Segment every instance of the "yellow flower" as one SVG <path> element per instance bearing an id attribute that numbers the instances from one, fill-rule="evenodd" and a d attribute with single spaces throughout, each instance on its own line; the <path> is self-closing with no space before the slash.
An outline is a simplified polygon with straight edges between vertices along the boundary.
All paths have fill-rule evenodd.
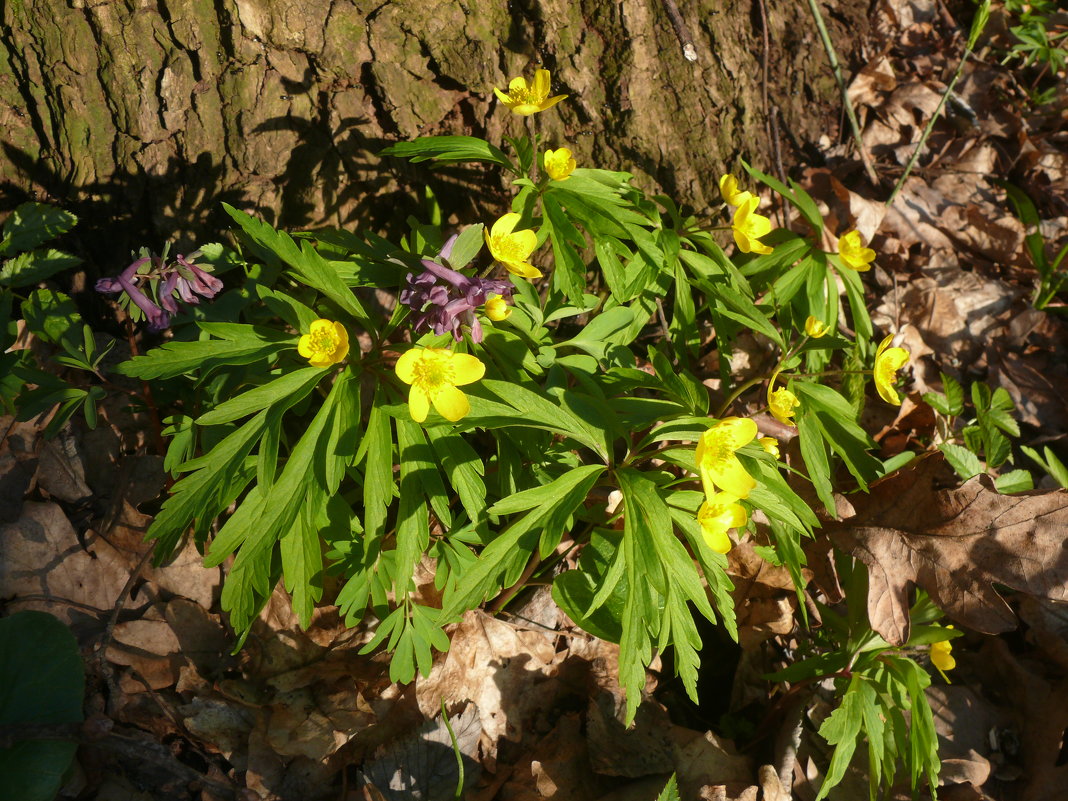
<path id="1" fill-rule="evenodd" d="M 774 388 L 775 376 L 773 376 L 768 388 L 767 399 L 769 410 L 778 421 L 786 425 L 795 426 L 793 419 L 795 409 L 801 405 L 795 394 L 785 387 Z"/>
<path id="2" fill-rule="evenodd" d="M 740 191 L 737 179 L 732 174 L 728 173 L 722 176 L 719 180 L 719 188 L 722 196 L 727 204 L 731 206 L 740 206 L 755 196 L 747 191 Z"/>
<path id="3" fill-rule="evenodd" d="M 901 405 L 902 401 L 893 385 L 896 381 L 898 371 L 909 361 L 910 355 L 909 351 L 900 347 L 888 347 L 894 336 L 889 334 L 880 344 L 875 355 L 874 370 L 874 381 L 879 395 L 887 402 L 894 405 Z"/>
<path id="4" fill-rule="evenodd" d="M 734 214 L 732 225 L 734 239 L 739 249 L 744 253 L 754 252 L 760 254 L 772 254 L 772 248 L 760 242 L 759 238 L 769 233 L 773 227 L 769 218 L 755 212 L 760 200 L 755 196 L 751 195 L 739 205 Z"/>
<path id="5" fill-rule="evenodd" d="M 780 459 L 780 451 L 778 442 L 775 438 L 768 436 L 759 438 L 758 442 L 765 451 L 776 459 Z"/>
<path id="6" fill-rule="evenodd" d="M 825 324 L 813 316 L 808 316 L 805 323 L 805 330 L 807 335 L 813 338 L 821 338 L 830 332 L 831 327 Z"/>
<path id="7" fill-rule="evenodd" d="M 309 333 L 301 336 L 298 343 L 298 351 L 300 355 L 308 359 L 310 364 L 315 367 L 328 367 L 341 361 L 347 356 L 349 349 L 349 342 L 346 329 L 339 323 L 323 319 L 317 319 L 311 324 Z"/>
<path id="8" fill-rule="evenodd" d="M 541 277 L 541 272 L 527 261 L 537 245 L 537 234 L 532 230 L 512 231 L 520 218 L 520 214 L 512 212 L 504 215 L 495 222 L 490 230 L 484 233 L 485 240 L 493 258 L 504 265 L 510 272 L 524 278 L 531 279 Z"/>
<path id="9" fill-rule="evenodd" d="M 839 255 L 847 267 L 857 271 L 866 271 L 870 269 L 870 263 L 874 260 L 876 255 L 875 251 L 864 246 L 859 231 L 853 230 L 843 235 L 839 240 L 838 247 Z"/>
<path id="10" fill-rule="evenodd" d="M 511 79 L 507 94 L 494 87 L 494 92 L 501 101 L 516 114 L 527 116 L 547 109 L 568 96 L 562 95 L 549 98 L 550 86 L 550 74 L 548 70 L 538 69 L 535 73 L 533 82 L 529 87 L 525 78 L 521 76 Z"/>
<path id="11" fill-rule="evenodd" d="M 712 550 L 725 555 L 730 549 L 732 544 L 727 533 L 729 529 L 745 526 L 748 518 L 745 510 L 732 495 L 725 493 L 717 493 L 708 497 L 698 510 L 697 519 L 701 526 L 704 540 Z"/>
<path id="12" fill-rule="evenodd" d="M 478 381 L 485 373 L 485 365 L 474 355 L 455 353 L 449 349 L 415 348 L 404 353 L 398 360 L 395 367 L 396 374 L 403 381 L 411 386 L 408 399 L 411 418 L 417 422 L 425 421 L 431 404 L 447 420 L 454 422 L 464 417 L 470 410 L 470 404 L 465 394 L 456 387 Z"/>
<path id="13" fill-rule="evenodd" d="M 948 683 L 951 683 L 945 672 L 955 668 L 956 664 L 955 658 L 951 654 L 952 648 L 951 641 L 945 640 L 943 641 L 935 642 L 930 645 L 930 655 L 931 661 L 934 666 Z M 952 629 L 953 625 L 948 625 L 946 629 Z"/>
<path id="14" fill-rule="evenodd" d="M 512 310 L 503 297 L 495 296 L 488 299 L 485 304 L 485 312 L 487 317 L 494 322 L 502 321 L 510 315 Z"/>
<path id="15" fill-rule="evenodd" d="M 737 499 L 746 498 L 756 484 L 734 453 L 757 437 L 757 426 L 751 419 L 732 417 L 722 420 L 702 434 L 696 448 L 696 462 L 706 496 L 714 497 L 717 486 Z"/>
<path id="16" fill-rule="evenodd" d="M 564 146 L 556 150 L 545 150 L 543 157 L 543 162 L 546 173 L 554 180 L 562 181 L 568 178 L 577 165 L 571 151 Z"/>

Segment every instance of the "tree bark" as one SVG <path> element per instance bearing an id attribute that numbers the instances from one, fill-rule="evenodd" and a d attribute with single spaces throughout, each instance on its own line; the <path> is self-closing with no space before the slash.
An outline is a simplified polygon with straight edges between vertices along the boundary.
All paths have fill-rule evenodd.
<path id="1" fill-rule="evenodd" d="M 804 5 L 724 0 L 678 0 L 678 27 L 671 22 L 672 0 L 58 0 L 0 0 L 1 211 L 29 198 L 53 201 L 85 217 L 80 233 L 103 259 L 120 259 L 140 244 L 159 249 L 169 237 L 187 246 L 228 226 L 218 210 L 221 200 L 258 212 L 276 225 L 293 228 L 332 225 L 380 228 L 395 214 L 414 208 L 413 192 L 429 179 L 448 209 L 487 215 L 499 210 L 499 187 L 476 172 L 452 169 L 428 179 L 429 171 L 374 156 L 388 142 L 427 134 L 470 133 L 494 140 L 521 132 L 523 120 L 507 112 L 492 94 L 512 76 L 550 68 L 554 93 L 567 93 L 568 100 L 537 118 L 547 146 L 569 145 L 581 165 L 633 171 L 643 187 L 661 190 L 700 211 L 719 203 L 716 178 L 741 155 L 775 173 L 777 143 L 790 165 L 799 147 L 838 130 L 839 105 L 832 76 Z M 864 25 L 865 3 L 848 0 L 828 20 L 844 52 Z M 684 58 L 682 44 L 688 34 L 695 46 L 696 62 Z"/>

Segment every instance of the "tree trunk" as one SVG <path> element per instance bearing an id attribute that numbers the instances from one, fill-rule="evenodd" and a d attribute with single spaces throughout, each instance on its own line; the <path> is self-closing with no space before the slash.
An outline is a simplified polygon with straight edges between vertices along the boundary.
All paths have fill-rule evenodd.
<path id="1" fill-rule="evenodd" d="M 494 140 L 522 131 L 523 121 L 499 105 L 491 89 L 543 65 L 552 71 L 553 90 L 570 98 L 538 118 L 547 146 L 570 145 L 581 165 L 630 170 L 645 188 L 659 188 L 700 211 L 719 202 L 715 178 L 740 154 L 775 173 L 777 143 L 787 164 L 796 163 L 796 148 L 838 128 L 839 103 L 826 58 L 803 3 L 776 5 L 762 1 L 679 0 L 679 29 L 672 24 L 673 0 L 68 0 L 3 0 L 0 24 L 0 125 L 4 131 L 0 175 L 2 211 L 28 198 L 52 201 L 80 213 L 88 248 L 103 259 L 122 261 L 132 248 L 176 238 L 186 246 L 227 226 L 218 209 L 221 200 L 255 211 L 281 227 L 383 227 L 394 214 L 411 209 L 428 172 L 374 156 L 388 142 L 424 134 L 469 133 Z M 433 186 L 446 195 L 459 184 L 487 215 L 500 211 L 496 188 L 476 173 L 447 170 Z M 841 47 L 864 26 L 865 4 L 848 0 L 829 21 Z M 681 44 L 692 36 L 697 60 L 686 60 Z"/>

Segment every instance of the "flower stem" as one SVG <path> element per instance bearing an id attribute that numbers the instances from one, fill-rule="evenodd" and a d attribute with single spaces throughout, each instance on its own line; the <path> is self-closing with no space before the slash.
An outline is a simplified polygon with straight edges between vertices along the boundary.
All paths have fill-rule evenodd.
<path id="1" fill-rule="evenodd" d="M 808 0 L 809 6 L 842 96 L 843 103 L 853 134 L 857 148 L 869 178 L 874 185 L 878 186 L 879 179 L 863 141 L 860 127 L 848 96 L 848 90 L 832 43 L 821 12 L 817 0 Z"/>

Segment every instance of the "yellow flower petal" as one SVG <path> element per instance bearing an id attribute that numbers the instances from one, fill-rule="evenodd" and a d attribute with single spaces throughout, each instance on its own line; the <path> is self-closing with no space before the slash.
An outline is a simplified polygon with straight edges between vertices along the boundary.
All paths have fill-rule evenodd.
<path id="1" fill-rule="evenodd" d="M 520 214 L 513 212 L 509 212 L 500 217 L 492 226 L 490 230 L 489 236 L 493 238 L 510 235 L 521 218 Z"/>
<path id="2" fill-rule="evenodd" d="M 527 82 L 523 76 L 518 76 L 511 79 L 509 83 L 509 93 L 524 93 L 528 91 Z"/>
<path id="3" fill-rule="evenodd" d="M 735 455 L 735 451 L 757 438 L 757 426 L 750 418 L 725 418 L 703 433 L 697 445 L 696 458 L 698 469 L 706 494 L 712 495 L 718 487 L 738 499 L 746 498 L 757 484 Z"/>
<path id="4" fill-rule="evenodd" d="M 736 210 L 732 222 L 732 230 L 735 242 L 740 250 L 744 253 L 754 252 L 764 254 L 771 253 L 773 249 L 757 240 L 772 230 L 770 219 L 755 212 L 759 202 L 759 198 L 751 196 L 741 203 Z"/>
<path id="5" fill-rule="evenodd" d="M 501 263 L 512 273 L 520 277 L 530 280 L 541 277 L 542 272 L 529 263 L 525 262 L 514 262 L 509 261 Z"/>
<path id="6" fill-rule="evenodd" d="M 894 335 L 888 335 L 880 344 L 876 353 L 873 373 L 877 391 L 881 398 L 892 405 L 901 405 L 901 399 L 893 385 L 896 381 L 898 371 L 909 361 L 910 355 L 908 350 L 898 347 L 889 347 Z"/>
<path id="7" fill-rule="evenodd" d="M 702 529 L 702 533 L 705 541 L 711 549 L 719 553 L 727 553 L 733 545 L 727 533 L 730 529 L 744 526 L 747 520 L 747 513 L 734 497 L 726 493 L 717 493 L 707 498 L 699 509 L 697 517 Z"/>
<path id="8" fill-rule="evenodd" d="M 430 406 L 430 400 L 428 395 L 424 390 L 417 386 L 413 385 L 410 389 L 408 402 L 411 416 L 414 421 L 421 423 L 425 421 L 428 415 Z"/>
<path id="9" fill-rule="evenodd" d="M 476 357 L 469 354 L 453 353 L 449 361 L 452 371 L 450 383 L 457 386 L 472 383 L 484 377 L 486 369 L 484 364 Z"/>
<path id="10" fill-rule="evenodd" d="M 495 296 L 488 299 L 485 304 L 485 312 L 487 317 L 491 320 L 495 322 L 503 321 L 511 314 L 512 310 L 503 297 Z"/>
<path id="11" fill-rule="evenodd" d="M 808 316 L 805 323 L 805 330 L 807 335 L 813 338 L 820 338 L 826 335 L 830 331 L 830 327 L 813 316 Z"/>
<path id="12" fill-rule="evenodd" d="M 778 442 L 774 437 L 762 437 L 757 441 L 765 451 L 776 459 L 780 459 L 780 450 Z"/>
<path id="13" fill-rule="evenodd" d="M 400 356 L 395 365 L 395 371 L 398 377 L 406 384 L 413 384 L 415 380 L 415 366 L 420 358 L 420 349 L 413 349 L 407 351 Z"/>
<path id="14" fill-rule="evenodd" d="M 454 386 L 445 385 L 433 397 L 434 408 L 444 417 L 451 422 L 455 422 L 463 418 L 470 410 L 470 404 L 465 394 Z"/>
<path id="15" fill-rule="evenodd" d="M 562 181 L 568 179 L 572 171 L 576 168 L 577 164 L 569 148 L 562 147 L 556 150 L 546 150 L 543 156 L 543 164 L 546 172 L 550 178 L 556 181 Z"/>
<path id="16" fill-rule="evenodd" d="M 769 384 L 767 399 L 770 413 L 781 423 L 791 426 L 795 425 L 793 419 L 796 408 L 800 406 L 800 401 L 789 389 L 782 387 L 773 390 L 774 382 L 774 377 Z"/>
<path id="17" fill-rule="evenodd" d="M 719 188 L 722 196 L 727 204 L 733 206 L 740 206 L 755 196 L 750 192 L 746 191 L 741 191 L 737 180 L 732 174 L 729 173 L 722 175 L 719 181 Z"/>
<path id="18" fill-rule="evenodd" d="M 876 257 L 875 251 L 864 246 L 860 233 L 856 230 L 852 230 L 842 236 L 839 240 L 838 249 L 842 262 L 848 267 L 857 271 L 866 271 L 870 269 L 870 264 Z"/>
<path id="19" fill-rule="evenodd" d="M 302 335 L 298 342 L 298 353 L 309 360 L 310 365 L 317 367 L 327 367 L 340 362 L 346 357 L 349 351 L 349 343 L 346 329 L 339 323 L 323 319 L 316 319 L 309 327 L 309 333 Z"/>

